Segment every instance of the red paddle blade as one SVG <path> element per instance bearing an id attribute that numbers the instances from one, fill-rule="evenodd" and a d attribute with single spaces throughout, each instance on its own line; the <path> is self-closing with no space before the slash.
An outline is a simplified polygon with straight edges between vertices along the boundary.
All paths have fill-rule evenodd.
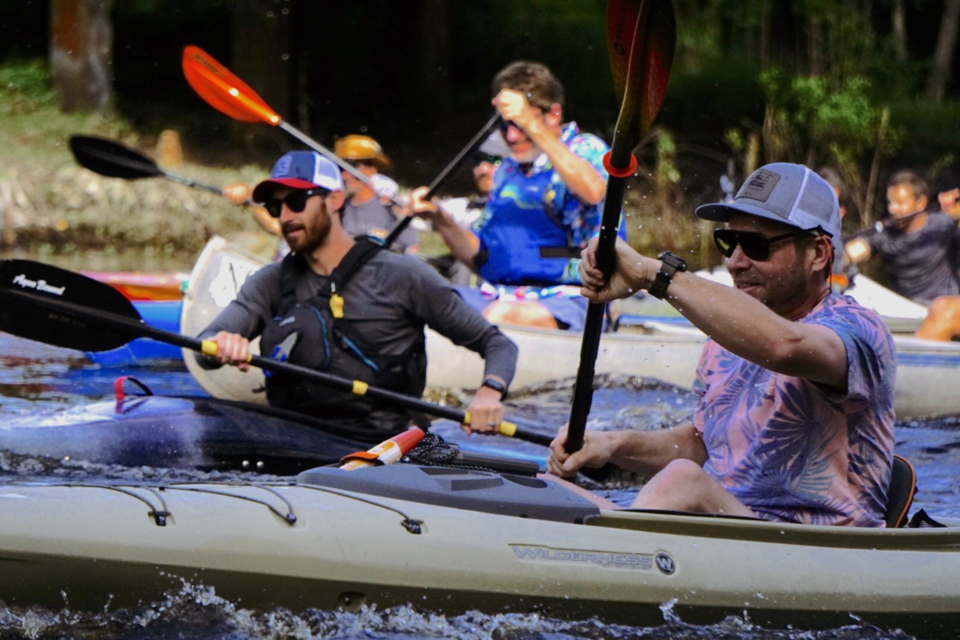
<path id="1" fill-rule="evenodd" d="M 616 91 L 622 106 L 618 129 L 625 125 L 641 134 L 648 130 L 659 111 L 665 97 L 676 44 L 676 24 L 672 0 L 608 0 L 607 29 L 608 50 Z M 624 115 L 634 122 L 623 122 Z"/>
<path id="2" fill-rule="evenodd" d="M 250 87 L 199 47 L 189 45 L 183 49 L 182 66 L 186 81 L 200 97 L 214 108 L 234 119 L 245 122 L 261 122 L 275 126 L 281 122 L 281 117 Z"/>

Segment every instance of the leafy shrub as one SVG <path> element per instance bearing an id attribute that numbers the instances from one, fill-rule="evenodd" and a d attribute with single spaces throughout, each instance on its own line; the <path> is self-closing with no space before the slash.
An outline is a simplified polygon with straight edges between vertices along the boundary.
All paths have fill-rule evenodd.
<path id="1" fill-rule="evenodd" d="M 46 65 L 42 58 L 23 61 L 14 61 L 0 68 L 0 115 L 9 116 L 30 112 L 54 104 L 54 98 Z"/>

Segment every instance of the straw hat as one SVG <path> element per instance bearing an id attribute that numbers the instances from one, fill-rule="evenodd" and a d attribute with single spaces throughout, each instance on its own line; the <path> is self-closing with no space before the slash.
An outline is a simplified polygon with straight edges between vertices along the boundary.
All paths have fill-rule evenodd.
<path id="1" fill-rule="evenodd" d="M 334 150 L 337 156 L 346 160 L 363 161 L 369 162 L 381 170 L 388 169 L 392 162 L 383 152 L 379 143 L 369 136 L 353 134 L 336 140 Z"/>

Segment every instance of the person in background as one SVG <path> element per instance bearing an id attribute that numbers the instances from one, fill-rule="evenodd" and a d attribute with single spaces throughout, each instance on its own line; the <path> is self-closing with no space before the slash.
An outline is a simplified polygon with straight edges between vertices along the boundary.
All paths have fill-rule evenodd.
<path id="1" fill-rule="evenodd" d="M 933 301 L 923 322 L 915 333 L 915 337 L 931 340 L 944 341 L 951 341 L 960 337 L 960 296 L 940 296 Z M 948 216 L 956 223 L 960 223 L 960 188 L 956 188 L 957 182 L 956 176 L 943 171 L 946 176 L 941 183 L 938 195 L 938 202 L 942 213 Z"/>
<path id="2" fill-rule="evenodd" d="M 602 159 L 609 147 L 598 137 L 580 132 L 575 122 L 564 123 L 564 91 L 561 84 L 544 64 L 519 60 L 506 66 L 493 78 L 493 103 L 503 118 L 501 134 L 510 152 L 493 176 L 493 184 L 483 213 L 473 226 L 473 234 L 462 229 L 445 209 L 422 199 L 427 187 L 413 191 L 411 212 L 430 221 L 454 255 L 491 285 L 477 290 L 460 290 L 465 299 L 493 322 L 557 329 L 582 330 L 587 304 L 577 293 L 579 252 L 599 232 L 607 175 Z"/>
<path id="3" fill-rule="evenodd" d="M 245 371 L 250 353 L 249 341 L 259 335 L 261 352 L 274 358 L 417 398 L 423 393 L 426 377 L 425 326 L 429 326 L 455 343 L 479 353 L 485 360 L 485 374 L 469 408 L 473 420 L 495 429 L 502 419 L 502 401 L 514 374 L 518 350 L 513 343 L 466 304 L 436 272 L 417 258 L 383 250 L 382 246 L 366 238 L 354 239 L 339 222 L 345 198 L 340 169 L 317 153 L 299 151 L 286 154 L 274 166 L 270 179 L 258 184 L 252 197 L 280 221 L 282 232 L 292 251 L 281 261 L 267 265 L 248 278 L 235 298 L 201 334 L 201 338 L 214 340 L 218 346 L 216 358 L 197 355 L 202 367 L 232 364 Z M 366 442 L 377 443 L 405 429 L 414 416 L 396 405 L 324 387 L 287 374 L 272 373 L 266 380 L 267 399 L 271 404 L 326 420 Z"/>
<path id="4" fill-rule="evenodd" d="M 843 293 L 853 282 L 859 271 L 856 266 L 846 255 L 845 246 L 841 237 L 833 238 L 836 259 L 834 261 L 831 279 L 831 287 L 838 293 Z M 838 200 L 841 225 L 847 214 L 847 205 L 849 197 L 846 187 L 838 172 L 829 167 L 821 167 L 817 172 L 832 188 Z"/>
<path id="5" fill-rule="evenodd" d="M 892 337 L 878 314 L 831 290 L 828 283 L 834 257 L 832 238 L 841 233 L 839 206 L 830 185 L 802 165 L 778 163 L 762 167 L 748 178 L 731 203 L 708 204 L 696 209 L 699 218 L 725 223 L 713 233 L 716 246 L 725 257 L 735 288 L 716 283 L 687 272 L 683 260 L 665 251 L 658 260 L 639 255 L 623 242 L 617 242 L 615 270 L 608 280 L 596 267 L 596 241 L 586 249 L 580 267 L 585 296 L 597 303 L 625 297 L 642 288 L 667 301 L 709 336 L 698 365 L 694 390 L 697 400 L 692 423 L 661 431 L 586 431 L 582 449 L 570 455 L 564 449 L 568 428 L 563 427 L 551 445 L 548 471 L 565 478 L 584 466 L 598 467 L 610 462 L 652 477 L 635 499 L 632 507 L 763 518 L 775 522 L 883 527 L 893 455 L 895 353 Z"/>
<path id="6" fill-rule="evenodd" d="M 495 132 L 483 143 L 472 159 L 472 173 L 477 192 L 474 196 L 448 199 L 439 204 L 463 230 L 468 232 L 483 213 L 492 186 L 495 171 L 509 151 L 499 133 Z M 451 253 L 430 258 L 426 260 L 454 285 L 466 287 L 470 286 L 473 275 L 473 271 Z"/>
<path id="7" fill-rule="evenodd" d="M 389 200 L 398 191 L 396 183 L 381 173 L 391 166 L 391 161 L 384 153 L 379 143 L 369 136 L 353 134 L 339 139 L 335 142 L 334 151 L 337 156 L 349 163 L 370 180 L 370 187 L 346 171 L 342 174 L 347 199 L 341 214 L 343 229 L 352 236 L 369 235 L 383 239 L 398 221 L 398 217 L 393 213 Z M 416 230 L 409 227 L 396 239 L 393 248 L 403 251 L 416 251 L 418 238 Z"/>
<path id="8" fill-rule="evenodd" d="M 960 229 L 950 217 L 940 211 L 928 211 L 928 190 L 926 181 L 913 171 L 899 171 L 890 178 L 887 188 L 888 212 L 896 224 L 880 233 L 846 242 L 846 251 L 852 263 L 859 263 L 874 254 L 879 254 L 897 293 L 927 306 L 938 296 L 960 294 L 960 278 L 957 273 L 956 260 Z"/>

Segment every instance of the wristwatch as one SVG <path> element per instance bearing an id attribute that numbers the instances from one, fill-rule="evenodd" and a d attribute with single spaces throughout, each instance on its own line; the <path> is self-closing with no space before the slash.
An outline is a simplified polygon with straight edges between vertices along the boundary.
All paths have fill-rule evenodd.
<path id="1" fill-rule="evenodd" d="M 668 251 L 664 251 L 656 257 L 662 261 L 662 265 L 655 278 L 648 290 L 649 294 L 658 299 L 663 299 L 675 273 L 679 271 L 684 272 L 688 269 L 685 261 Z"/>
<path id="2" fill-rule="evenodd" d="M 506 399 L 507 395 L 507 386 L 502 382 L 496 379 L 492 378 L 487 378 L 483 381 L 481 386 L 487 387 L 499 392 L 501 395 L 501 400 Z"/>

